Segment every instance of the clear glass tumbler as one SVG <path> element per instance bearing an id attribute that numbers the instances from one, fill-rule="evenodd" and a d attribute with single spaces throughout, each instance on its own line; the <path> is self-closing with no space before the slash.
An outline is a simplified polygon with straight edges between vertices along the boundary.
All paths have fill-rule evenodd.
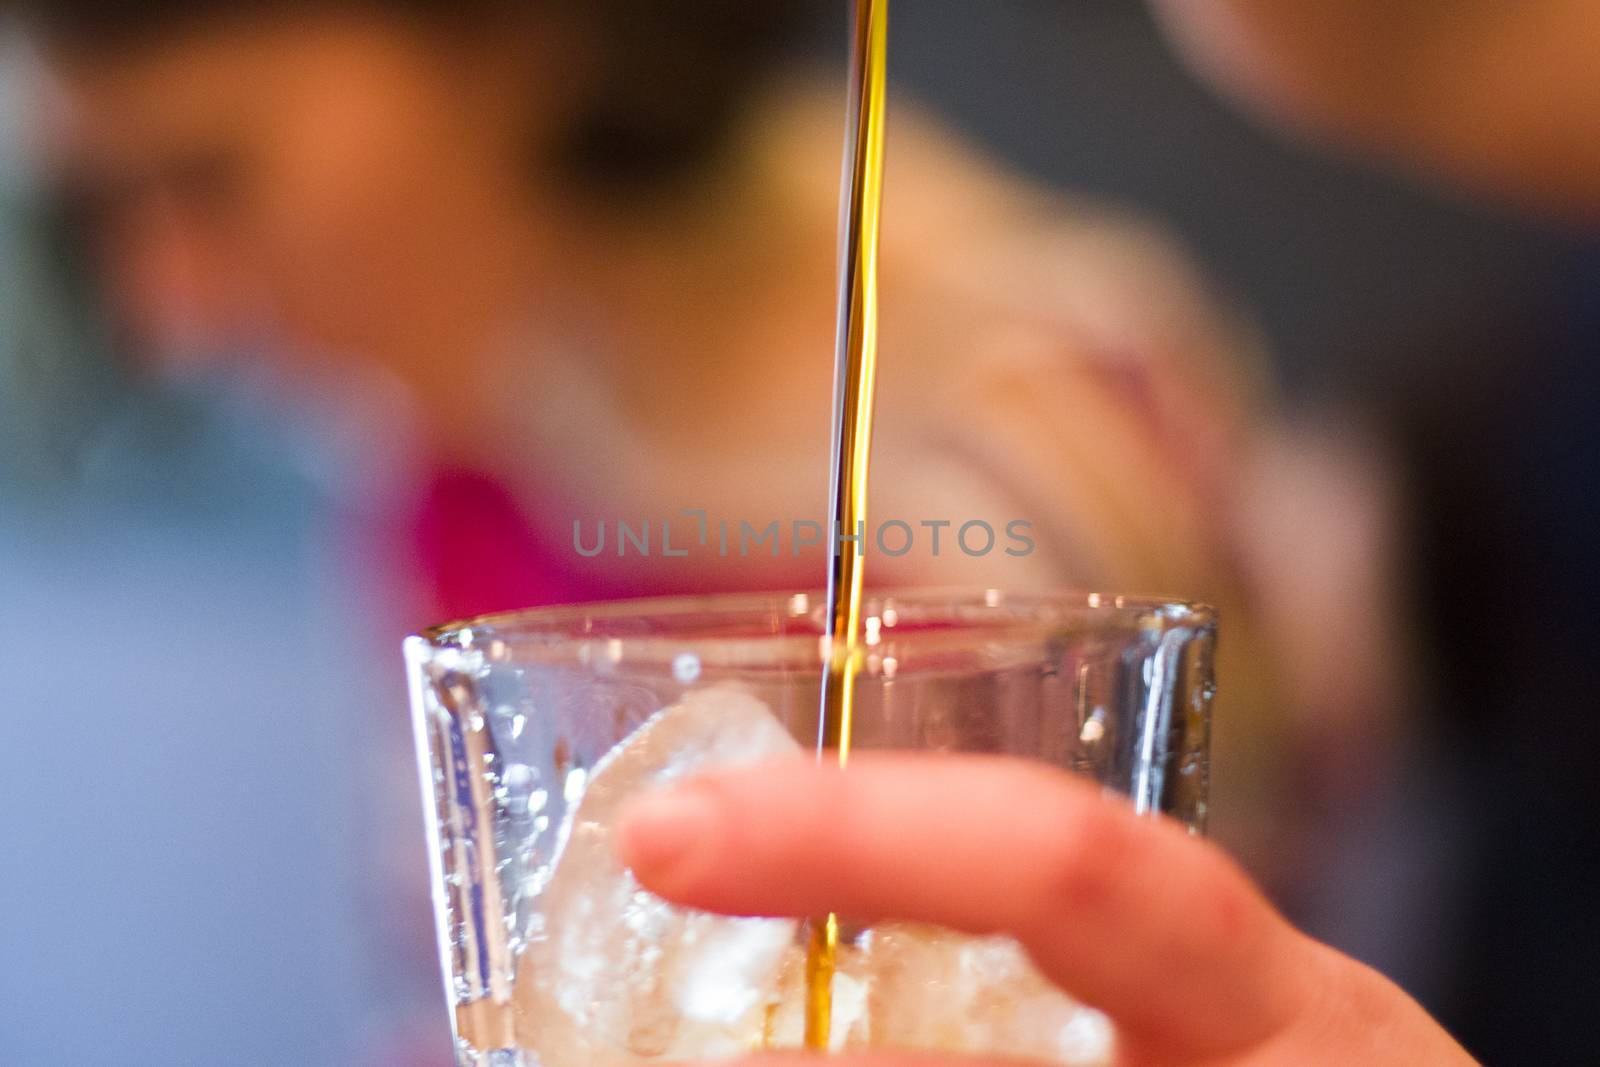
<path id="1" fill-rule="evenodd" d="M 815 747 L 824 657 L 821 597 L 798 594 L 674 599 L 541 610 L 450 625 L 410 639 L 407 651 L 432 863 L 439 944 L 461 1067 L 571 1067 L 715 1058 L 802 1045 L 805 931 L 795 921 L 724 918 L 678 910 L 641 889 L 615 857 L 611 833 L 617 810 L 631 795 L 709 767 L 756 762 Z M 1144 599 L 1089 595 L 1019 595 L 980 591 L 891 593 L 870 598 L 854 730 L 854 748 L 989 753 L 1038 760 L 1093 778 L 1146 814 L 1170 816 L 1201 832 L 1206 808 L 1214 619 L 1206 607 Z M 904 923 L 852 929 L 847 918 L 833 995 L 835 1047 L 916 1049 L 1019 1056 L 1066 1064 L 1106 1063 L 1115 1037 L 1107 1020 L 1049 987 L 1009 939 L 968 937 Z"/>

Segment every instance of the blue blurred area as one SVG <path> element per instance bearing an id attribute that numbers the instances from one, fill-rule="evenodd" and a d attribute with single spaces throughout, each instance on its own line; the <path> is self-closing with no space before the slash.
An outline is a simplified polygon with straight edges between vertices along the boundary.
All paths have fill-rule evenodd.
<path id="1" fill-rule="evenodd" d="M 104 444 L 92 475 L 46 502 L 0 487 L 0 620 L 11 711 L 0 717 L 7 808 L 33 809 L 31 817 L 8 821 L 8 877 L 0 882 L 0 952 L 0 1045 L 7 1063 L 209 1064 L 219 1062 L 332 1064 L 350 1062 L 346 1019 L 358 999 L 341 887 L 347 882 L 348 807 L 330 803 L 351 736 L 342 698 L 347 695 L 327 608 L 308 576 L 313 509 L 306 488 L 233 442 L 193 438 L 177 451 L 156 448 L 132 425 Z M 182 413 L 152 414 L 148 427 L 160 435 Z"/>
<path id="2" fill-rule="evenodd" d="M 217 418 L 191 400 L 170 399 L 138 405 L 97 443 L 75 483 L 47 492 L 0 484 L 0 659 L 11 704 L 0 720 L 0 798 L 7 811 L 7 877 L 0 882 L 0 1063 L 28 1065 L 73 1061 L 144 1065 L 237 1063 L 319 1065 L 383 1062 L 378 1034 L 400 1029 L 394 1013 L 416 1008 L 444 1052 L 445 1025 L 424 951 L 398 974 L 384 974 L 396 900 L 415 899 L 379 861 L 382 813 L 410 829 L 415 791 L 403 776 L 390 797 L 361 796 L 374 756 L 403 765 L 407 733 L 396 648 L 383 655 L 364 597 L 330 577 L 328 497 L 297 471 L 283 442 Z M 415 841 L 410 867 L 421 877 L 422 843 Z"/>

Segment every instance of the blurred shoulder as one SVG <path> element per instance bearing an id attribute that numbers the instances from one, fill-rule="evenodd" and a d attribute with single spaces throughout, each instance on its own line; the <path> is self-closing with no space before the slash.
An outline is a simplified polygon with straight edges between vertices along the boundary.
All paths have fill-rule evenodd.
<path id="1" fill-rule="evenodd" d="M 881 270 L 881 354 L 874 507 L 920 513 L 1024 515 L 1038 519 L 1042 562 L 1058 581 L 1175 592 L 1203 589 L 1217 578 L 1223 484 L 1263 408 L 1259 348 L 1244 320 L 1222 308 L 1183 249 L 1161 227 L 1134 213 L 1046 187 L 1010 171 L 914 104 L 896 101 L 890 140 Z M 756 148 L 775 195 L 805 220 L 833 217 L 837 209 L 841 114 L 835 94 L 801 86 L 764 113 Z"/>
<path id="2" fill-rule="evenodd" d="M 1225 309 L 1178 240 L 1150 218 L 1126 207 L 1060 190 L 1014 172 L 916 102 L 895 99 L 889 138 L 881 275 L 883 328 L 886 344 L 916 348 L 918 362 L 938 363 L 942 356 L 971 363 L 973 336 L 1033 334 L 1044 347 L 1106 357 L 1210 364 L 1258 374 L 1258 346 L 1243 319 Z M 808 226 L 837 214 L 843 123 L 836 86 L 803 75 L 779 85 L 753 109 L 747 149 L 765 196 Z"/>
<path id="3" fill-rule="evenodd" d="M 1056 570 L 1074 583 L 1190 593 L 1214 588 L 1226 569 L 1226 503 L 1231 482 L 1267 409 L 1261 349 L 1246 322 L 1218 302 L 1183 248 L 1158 225 L 1126 210 L 1045 188 L 1006 171 L 928 116 L 912 112 L 897 123 L 884 245 L 882 418 L 885 466 L 926 467 L 930 455 L 941 456 L 954 484 L 974 480 L 1036 517 Z M 893 441 L 919 443 L 898 459 Z"/>
<path id="4" fill-rule="evenodd" d="M 1126 206 L 1045 186 L 1009 170 L 929 114 L 907 107 L 899 117 L 892 161 L 890 205 L 885 210 L 885 314 L 894 322 L 900 312 L 921 317 L 931 308 L 943 308 L 1010 340 L 1000 348 L 1017 352 L 1016 340 L 1028 336 L 1057 359 L 1067 357 L 1237 378 L 1242 389 L 1256 385 L 1261 374 L 1260 347 L 1246 321 L 1218 297 L 1188 251 L 1163 225 Z"/>

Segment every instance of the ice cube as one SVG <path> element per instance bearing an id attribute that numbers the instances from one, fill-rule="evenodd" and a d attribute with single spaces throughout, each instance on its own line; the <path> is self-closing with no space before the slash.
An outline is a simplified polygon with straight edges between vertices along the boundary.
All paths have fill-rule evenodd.
<path id="1" fill-rule="evenodd" d="M 764 1048 L 797 1049 L 804 1039 L 805 961 L 794 921 L 733 919 L 679 910 L 645 891 L 615 857 L 613 833 L 619 811 L 632 796 L 711 767 L 749 764 L 799 751 L 799 747 L 764 704 L 739 687 L 721 685 L 691 692 L 679 704 L 659 713 L 592 769 L 563 827 L 541 905 L 542 921 L 520 960 L 516 988 L 518 1043 L 544 1067 L 569 1067 L 737 1056 Z M 1018 944 L 1006 938 L 973 938 L 914 924 L 883 924 L 849 939 L 839 949 L 833 992 L 833 1049 L 892 1049 L 1013 1056 L 1071 1067 L 1094 1067 L 1112 1062 L 1113 1034 L 1106 1017 L 1072 1001 L 1040 976 Z"/>
<path id="2" fill-rule="evenodd" d="M 1075 1067 L 1111 1063 L 1114 1042 L 1111 1026 L 1105 1016 L 1073 1001 L 1039 974 L 1020 945 L 1007 937 L 966 937 L 929 927 L 907 924 L 885 924 L 868 931 L 858 941 L 849 966 L 862 977 L 868 989 L 865 1016 L 850 1044 L 864 1047 L 976 1053 L 1026 1058 Z"/>
<path id="3" fill-rule="evenodd" d="M 868 986 L 860 964 L 860 952 L 850 944 L 840 944 L 837 949 L 832 987 L 832 1018 L 830 1030 L 830 1051 L 867 1047 L 868 1029 L 867 1002 Z M 804 950 L 798 948 L 784 960 L 777 1003 L 769 1019 L 768 1047 L 776 1049 L 798 1049 L 804 1044 L 807 1001 L 806 956 Z"/>
<path id="4" fill-rule="evenodd" d="M 582 796 L 564 824 L 541 906 L 543 922 L 520 959 L 516 986 L 518 1042 L 546 1067 L 590 1067 L 595 1064 L 738 1055 L 760 1048 L 777 997 L 780 976 L 797 954 L 795 921 L 733 919 L 679 910 L 644 890 L 615 857 L 615 819 L 631 797 L 710 767 L 746 765 L 800 751 L 798 745 L 763 703 L 740 687 L 724 684 L 697 690 L 651 719 L 592 769 Z"/>
<path id="5" fill-rule="evenodd" d="M 1074 1002 L 1039 974 L 1016 941 L 1001 937 L 976 938 L 917 924 L 889 923 L 863 931 L 839 946 L 833 988 L 832 1051 L 890 1050 L 1006 1056 L 1068 1067 L 1103 1067 L 1113 1061 L 1114 1034 L 1106 1016 Z M 804 1038 L 804 954 L 799 954 L 786 963 L 771 1029 L 773 1048 L 796 1048 Z"/>

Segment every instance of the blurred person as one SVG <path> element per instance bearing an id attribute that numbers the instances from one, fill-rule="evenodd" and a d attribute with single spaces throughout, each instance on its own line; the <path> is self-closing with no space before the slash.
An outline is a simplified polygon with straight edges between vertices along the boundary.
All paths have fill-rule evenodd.
<path id="1" fill-rule="evenodd" d="M 435 473 L 416 493 L 408 570 L 426 573 L 433 611 L 451 615 L 549 600 L 816 581 L 817 560 L 714 561 L 676 569 L 661 560 L 581 559 L 569 549 L 573 519 L 668 518 L 691 506 L 728 518 L 806 517 L 824 499 L 839 138 L 837 88 L 762 82 L 803 5 L 709 3 L 688 14 L 648 5 L 220 4 L 196 0 L 121 6 L 41 2 L 19 5 L 44 42 L 61 90 L 64 171 L 97 213 L 121 325 L 141 347 L 179 365 L 221 350 L 271 354 L 289 380 L 313 381 L 338 359 L 372 364 L 400 386 L 402 418 L 360 425 L 396 451 L 414 450 Z M 1185 265 L 1142 226 L 1049 196 L 995 169 L 925 118 L 903 110 L 896 120 L 885 252 L 883 398 L 875 509 L 882 517 L 1027 516 L 1038 524 L 1040 552 L 1026 561 L 883 560 L 877 580 L 1167 589 L 1218 601 L 1231 619 L 1217 774 L 1236 847 L 1278 876 L 1301 857 L 1262 845 L 1258 821 L 1273 808 L 1270 754 L 1278 743 L 1244 587 L 1273 583 L 1240 563 L 1234 479 L 1247 469 L 1261 401 L 1245 343 L 1207 307 Z"/>
<path id="2" fill-rule="evenodd" d="M 814 584 L 822 557 L 800 553 L 680 560 L 574 552 L 574 526 L 673 518 L 690 508 L 734 522 L 809 519 L 825 499 L 841 117 L 836 83 L 778 73 L 783 46 L 802 36 L 812 4 L 707 2 L 688 12 L 647 4 L 308 3 L 291 7 L 182 2 L 113 7 L 64 1 L 15 4 L 43 42 L 58 82 L 63 174 L 97 210 L 105 267 L 125 331 L 146 350 L 183 363 L 225 350 L 269 355 L 297 388 L 321 387 L 330 365 L 378 367 L 401 399 L 360 432 L 431 472 L 411 494 L 411 512 L 383 523 L 396 574 L 423 574 L 429 603 L 412 620 L 619 595 Z M 1218 738 L 1224 836 L 1281 877 L 1298 863 L 1262 837 L 1279 736 L 1265 656 L 1257 655 L 1232 497 L 1266 410 L 1249 335 L 1211 309 L 1188 266 L 1150 229 L 1098 207 L 1060 200 L 996 168 L 925 116 L 903 106 L 895 118 L 884 252 L 881 396 L 873 514 L 908 521 L 1031 520 L 1038 548 L 1029 558 L 972 558 L 952 546 L 874 561 L 874 581 L 1179 590 L 1217 602 L 1234 620 L 1223 666 L 1232 707 Z"/>
<path id="3" fill-rule="evenodd" d="M 795 36 L 808 3 L 710 4 L 688 17 L 629 3 L 598 4 L 582 15 L 557 5 L 309 4 L 285 11 L 197 1 L 100 9 L 102 5 L 33 4 L 65 93 L 67 171 L 101 207 L 107 269 L 125 328 L 150 351 L 185 360 L 228 349 L 299 358 L 292 375 L 342 357 L 374 362 L 406 386 L 427 454 L 493 477 L 510 491 L 532 540 L 586 582 L 672 583 L 701 588 L 715 573 L 674 579 L 635 561 L 575 559 L 570 520 L 603 504 L 627 517 L 671 515 L 694 505 L 729 516 L 799 515 L 824 494 L 827 440 L 818 426 L 829 390 L 839 129 L 837 87 L 798 82 L 761 92 L 775 46 Z M 1245 428 L 1254 382 L 1231 367 L 1242 348 L 1201 301 L 1185 268 L 1148 232 L 1100 213 L 1076 212 L 993 168 L 923 118 L 905 113 L 898 122 L 886 251 L 881 514 L 929 515 L 997 498 L 1065 511 L 1034 570 L 1088 586 L 1201 589 L 1207 585 L 1210 506 Z M 479 611 L 539 595 L 510 569 L 487 596 L 442 589 L 446 614 Z M 1024 405 L 1008 372 L 1048 368 Z M 996 494 L 992 466 L 1006 448 L 1015 483 Z M 1040 491 L 1063 476 L 1083 484 Z"/>

